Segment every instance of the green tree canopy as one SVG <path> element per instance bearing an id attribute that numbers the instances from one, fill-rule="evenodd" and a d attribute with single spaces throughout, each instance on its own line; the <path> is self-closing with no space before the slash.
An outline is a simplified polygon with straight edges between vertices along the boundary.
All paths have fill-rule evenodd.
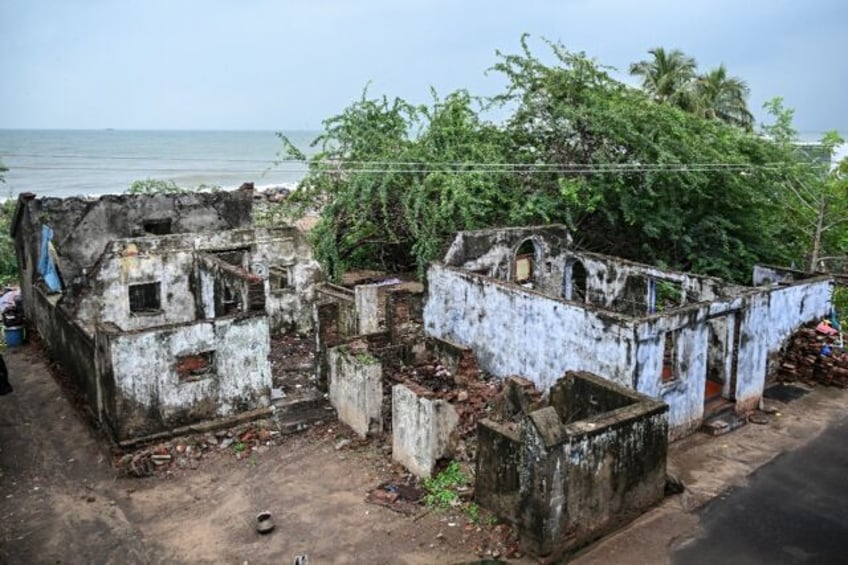
<path id="1" fill-rule="evenodd" d="M 802 232 L 796 223 L 785 223 L 785 164 L 796 162 L 786 146 L 717 120 L 683 110 L 613 79 L 605 68 L 583 54 L 570 52 L 559 44 L 550 44 L 556 63 L 545 64 L 531 52 L 524 37 L 519 54 L 499 54 L 492 71 L 507 78 L 506 90 L 485 103 L 509 109 L 509 117 L 499 125 L 483 120 L 475 98 L 462 90 L 419 107 L 399 99 L 371 98 L 367 95 L 324 123 L 324 132 L 313 144 L 320 149 L 309 161 L 309 173 L 288 204 L 290 214 L 319 209 L 321 218 L 312 235 L 318 257 L 333 277 L 352 266 L 423 270 L 430 261 L 439 257 L 457 229 L 564 222 L 582 247 L 656 264 L 747 281 L 754 261 L 786 263 L 798 256 Z"/>
<path id="2" fill-rule="evenodd" d="M 749 88 L 741 78 L 729 76 L 726 67 L 722 64 L 706 73 L 698 74 L 696 60 L 677 49 L 669 50 L 659 47 L 649 50 L 650 58 L 633 63 L 630 67 L 630 74 L 641 78 L 642 87 L 657 103 L 667 103 L 706 118 L 717 119 L 751 131 L 754 122 L 753 117 L 747 107 Z"/>

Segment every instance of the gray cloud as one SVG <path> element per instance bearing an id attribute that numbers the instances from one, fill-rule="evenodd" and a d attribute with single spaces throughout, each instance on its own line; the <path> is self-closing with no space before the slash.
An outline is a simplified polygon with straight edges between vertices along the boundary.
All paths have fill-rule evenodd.
<path id="1" fill-rule="evenodd" d="M 848 81 L 847 6 L 837 0 L 735 2 L 623 1 L 527 1 L 523 2 L 346 0 L 226 2 L 111 1 L 11 0 L 0 5 L 0 57 L 4 88 L 0 90 L 0 127 L 76 128 L 243 129 L 313 128 L 356 98 L 369 80 L 371 91 L 426 102 L 431 84 L 443 93 L 461 87 L 482 95 L 498 90 L 502 81 L 483 72 L 496 61 L 494 50 L 516 51 L 521 33 L 561 41 L 623 71 L 653 46 L 678 47 L 696 57 L 703 69 L 724 62 L 732 73 L 746 79 L 752 90 L 751 106 L 757 113 L 763 101 L 779 94 L 796 110 L 796 124 L 802 132 L 836 128 L 848 133 L 848 99 L 842 93 Z M 537 55 L 549 56 L 537 40 Z"/>

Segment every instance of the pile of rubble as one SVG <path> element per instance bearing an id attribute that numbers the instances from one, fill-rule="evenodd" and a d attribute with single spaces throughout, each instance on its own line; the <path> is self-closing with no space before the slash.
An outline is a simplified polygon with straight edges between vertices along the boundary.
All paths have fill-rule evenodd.
<path id="1" fill-rule="evenodd" d="M 391 396 L 391 385 L 400 383 L 417 385 L 431 392 L 433 397 L 442 399 L 452 404 L 460 419 L 457 428 L 460 438 L 465 440 L 476 435 L 477 421 L 482 418 L 488 417 L 494 404 L 502 389 L 502 382 L 497 379 L 480 378 L 472 379 L 461 377 L 457 378 L 439 362 L 426 362 L 412 366 L 401 366 L 397 370 L 389 372 L 384 380 L 384 398 Z"/>
<path id="2" fill-rule="evenodd" d="M 271 337 L 271 346 L 269 356 L 272 374 L 272 399 L 277 400 L 283 398 L 294 399 L 308 396 L 309 392 L 317 389 L 318 385 L 315 371 L 314 336 L 310 334 L 302 336 L 291 334 L 276 334 Z"/>
<path id="3" fill-rule="evenodd" d="M 778 374 L 779 381 L 795 381 L 799 380 L 811 385 L 816 383 L 843 388 L 848 387 L 848 355 L 838 332 L 825 322 L 817 325 L 809 325 L 802 328 L 793 335 L 784 353 Z"/>
<path id="4" fill-rule="evenodd" d="M 262 453 L 283 440 L 284 433 L 272 428 L 272 423 L 259 421 L 231 429 L 179 437 L 127 453 L 122 452 L 115 455 L 114 466 L 118 471 L 130 476 L 141 477 L 149 476 L 159 472 L 165 472 L 175 467 L 179 469 L 198 469 L 201 460 L 216 454 L 230 455 L 237 460 L 248 459 L 253 453 Z"/>

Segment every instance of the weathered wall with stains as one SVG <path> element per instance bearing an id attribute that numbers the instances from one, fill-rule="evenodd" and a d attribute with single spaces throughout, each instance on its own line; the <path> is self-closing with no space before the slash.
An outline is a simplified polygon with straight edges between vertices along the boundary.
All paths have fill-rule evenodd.
<path id="1" fill-rule="evenodd" d="M 576 549 L 636 518 L 647 509 L 661 501 L 664 495 L 667 445 L 667 427 L 663 407 L 649 408 L 635 405 L 563 426 L 556 418 L 552 407 L 531 414 L 522 427 L 523 460 L 530 463 L 524 466 L 520 494 L 519 526 L 522 544 L 535 553 L 556 556 Z"/>
<path id="2" fill-rule="evenodd" d="M 754 408 L 760 397 L 769 371 L 775 368 L 781 346 L 800 325 L 830 315 L 833 283 L 829 277 L 815 277 L 787 286 L 773 287 L 752 292 L 747 299 L 746 308 L 741 320 L 736 392 L 737 409 Z"/>
<path id="3" fill-rule="evenodd" d="M 98 412 L 98 390 L 96 377 L 98 373 L 94 337 L 75 321 L 67 310 L 56 305 L 59 299 L 58 295 L 49 296 L 41 288 L 31 288 L 31 301 L 27 306 L 27 314 L 38 329 L 39 333 L 44 341 L 51 358 L 56 360 L 68 370 L 75 383 L 85 396 L 91 411 L 96 416 Z"/>
<path id="4" fill-rule="evenodd" d="M 281 288 L 273 286 L 273 277 L 267 277 L 266 309 L 272 331 L 289 330 L 303 333 L 314 329 L 312 308 L 317 298 L 317 287 L 323 280 L 323 272 L 319 264 L 314 258 L 311 246 L 301 232 L 294 228 L 281 228 L 273 230 L 255 229 L 256 237 L 250 248 L 250 270 L 266 268 L 270 270 L 281 269 L 286 272 L 287 284 Z"/>
<path id="5" fill-rule="evenodd" d="M 564 225 L 550 225 L 465 231 L 458 233 L 445 255 L 443 261 L 445 265 L 459 268 L 505 281 L 513 281 L 516 254 L 524 242 L 531 242 L 533 246 L 534 278 L 532 285 L 537 291 L 556 296 L 561 294 L 564 259 L 563 255 L 571 242 L 571 237 Z"/>
<path id="6" fill-rule="evenodd" d="M 330 402 L 337 412 L 339 420 L 351 427 L 359 436 L 364 438 L 370 433 L 381 433 L 383 429 L 382 407 L 383 401 L 382 366 L 379 360 L 365 352 L 357 354 L 351 351 L 349 346 L 330 347 L 327 351 L 328 390 Z"/>
<path id="7" fill-rule="evenodd" d="M 92 273 L 89 289 L 81 298 L 76 316 L 85 324 L 112 323 L 124 330 L 132 330 L 161 325 L 189 322 L 197 318 L 192 281 L 195 268 L 193 250 L 171 245 L 167 238 L 145 238 L 112 243 Z M 146 283 L 159 283 L 160 306 L 159 310 L 133 314 L 130 309 L 129 286 Z"/>
<path id="8" fill-rule="evenodd" d="M 755 265 L 752 274 L 752 285 L 757 287 L 762 286 L 770 286 L 780 284 L 785 284 L 793 282 L 798 277 L 803 278 L 804 273 L 799 271 L 785 268 L 761 265 Z"/>
<path id="9" fill-rule="evenodd" d="M 703 415 L 705 378 L 707 374 L 709 342 L 709 327 L 706 319 L 711 309 L 708 303 L 690 306 L 664 315 L 658 315 L 641 321 L 637 327 L 637 366 L 632 387 L 639 392 L 666 402 L 669 406 L 668 421 L 672 439 L 683 436 L 697 428 Z M 673 377 L 664 382 L 662 378 L 665 342 L 674 333 L 674 345 L 672 361 Z"/>
<path id="10" fill-rule="evenodd" d="M 109 337 L 109 362 L 114 381 L 114 405 L 108 408 L 111 426 L 120 440 L 147 435 L 195 422 L 219 417 L 268 405 L 270 400 L 271 374 L 268 358 L 270 343 L 267 321 L 263 315 L 222 318 L 210 321 L 130 332 L 113 332 Z M 208 373 L 189 378 L 178 369 L 178 360 L 182 357 L 210 352 L 214 360 Z"/>
<path id="11" fill-rule="evenodd" d="M 485 420 L 478 429 L 477 475 L 475 498 L 483 506 L 517 525 L 522 546 L 531 552 L 557 559 L 631 520 L 662 499 L 664 493 L 667 446 L 666 405 L 593 375 L 569 373 L 552 387 L 548 405 L 519 416 L 518 421 L 498 423 Z"/>
<path id="12" fill-rule="evenodd" d="M 434 397 L 429 391 L 411 383 L 393 385 L 392 390 L 392 458 L 403 465 L 415 475 L 422 478 L 430 477 L 438 460 L 450 456 L 456 441 L 454 434 L 459 418 L 453 406 L 445 400 Z"/>
<path id="13" fill-rule="evenodd" d="M 15 214 L 28 217 L 25 223 L 34 228 L 30 234 L 20 233 L 25 238 L 34 237 L 33 243 L 37 249 L 40 244 L 40 225 L 46 222 L 54 231 L 54 244 L 63 257 L 62 272 L 66 284 L 70 284 L 85 268 L 89 268 L 112 240 L 140 236 L 146 234 L 145 223 L 166 220 L 170 225 L 170 233 L 213 232 L 252 226 L 253 190 L 240 190 L 214 193 L 188 193 L 172 195 L 107 195 L 97 198 L 76 197 L 63 199 L 57 198 L 19 198 L 19 211 Z"/>
<path id="14" fill-rule="evenodd" d="M 261 277 L 266 311 L 273 331 L 288 329 L 305 332 L 312 329 L 312 305 L 315 295 L 315 287 L 321 278 L 321 271 L 302 235 L 294 229 L 248 229 L 223 232 L 136 238 L 111 242 L 89 274 L 87 286 L 77 297 L 76 315 L 85 323 L 112 322 L 125 331 L 166 324 L 181 323 L 214 316 L 217 276 L 208 269 L 198 269 L 197 255 L 223 253 L 235 251 L 243 253 L 245 263 L 241 268 L 245 277 Z M 154 312 L 134 313 L 130 311 L 128 285 L 159 282 L 161 308 Z M 286 269 L 285 286 L 276 287 L 268 273 L 271 269 Z M 239 285 L 241 303 L 248 303 L 247 292 Z"/>
<path id="15" fill-rule="evenodd" d="M 546 390 L 558 376 L 570 370 L 590 371 L 627 386 L 631 385 L 636 358 L 633 328 L 624 318 L 615 314 L 593 310 L 552 298 L 486 277 L 465 272 L 434 263 L 428 271 L 427 301 L 424 310 L 425 333 L 474 349 L 480 366 L 496 376 L 522 375 L 532 381 L 542 390 Z"/>
<path id="16" fill-rule="evenodd" d="M 592 253 L 573 251 L 566 256 L 565 277 L 570 277 L 577 261 L 582 265 L 586 272 L 586 295 L 583 301 L 595 306 L 633 316 L 640 317 L 653 313 L 651 309 L 651 292 L 649 281 L 657 282 L 661 281 L 673 283 L 679 287 L 681 303 L 691 303 L 725 298 L 738 291 L 739 287 L 716 278 L 660 269 L 626 260 Z M 566 296 L 566 281 L 563 281 L 561 296 Z M 572 295 L 568 298 L 576 300 Z"/>

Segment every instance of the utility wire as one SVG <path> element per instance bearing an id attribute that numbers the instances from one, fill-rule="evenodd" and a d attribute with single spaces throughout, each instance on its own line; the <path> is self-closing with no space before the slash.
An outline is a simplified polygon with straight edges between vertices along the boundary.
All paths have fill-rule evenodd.
<path id="1" fill-rule="evenodd" d="M 273 161 L 253 159 L 209 158 L 183 158 L 128 156 L 97 156 L 75 155 L 23 154 L 7 153 L 4 157 L 19 157 L 53 159 L 130 160 L 140 160 L 176 162 L 219 162 L 255 163 L 264 165 L 299 164 L 306 166 L 303 170 L 308 171 L 310 166 L 343 166 L 345 171 L 392 172 L 398 171 L 393 167 L 417 167 L 416 172 L 425 169 L 441 170 L 445 167 L 463 168 L 463 170 L 541 170 L 563 171 L 568 170 L 647 170 L 667 170 L 682 171 L 709 168 L 734 170 L 784 167 L 784 163 L 776 162 L 757 165 L 742 163 L 655 163 L 651 164 L 635 163 L 560 163 L 556 164 L 538 163 L 503 163 L 469 162 L 462 161 L 429 163 L 405 161 L 370 161 L 327 159 L 313 161 L 300 159 L 278 159 Z M 48 166 L 38 167 L 21 165 L 14 167 L 18 169 L 73 170 L 120 170 L 135 171 L 141 169 L 120 169 L 105 167 L 93 167 L 79 168 L 75 166 Z M 154 168 L 153 170 L 168 172 L 172 169 Z M 246 172 L 237 170 L 231 172 Z"/>

